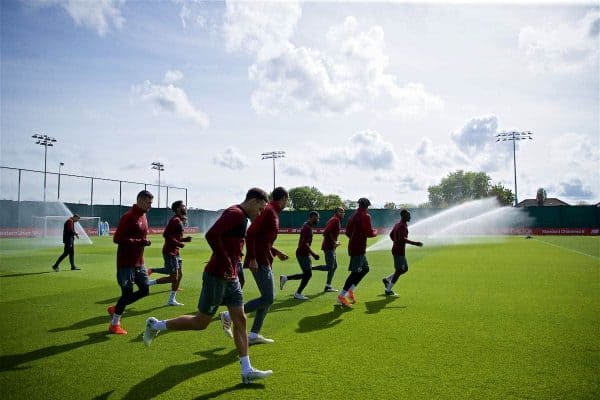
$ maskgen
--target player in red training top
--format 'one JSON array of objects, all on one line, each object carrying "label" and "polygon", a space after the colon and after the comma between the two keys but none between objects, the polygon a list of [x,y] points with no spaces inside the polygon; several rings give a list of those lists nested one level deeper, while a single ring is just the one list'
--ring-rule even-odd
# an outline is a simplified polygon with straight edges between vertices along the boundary
[{"label": "player in red training top", "polygon": [[382,279],[385,289],[385,296],[396,296],[392,289],[399,277],[408,271],[408,264],[405,255],[405,251],[406,243],[420,247],[424,246],[422,242],[412,241],[408,239],[408,232],[407,223],[411,220],[411,216],[410,212],[403,208],[400,213],[401,217],[400,221],[395,225],[389,235],[393,243],[392,251],[395,271],[389,276]]},{"label": "player in red training top", "polygon": [[[121,289],[121,296],[116,304],[108,307],[107,311],[113,317],[108,331],[115,334],[128,334],[125,330],[121,328],[120,321],[126,306],[148,295],[149,291],[147,271],[144,264],[144,248],[151,245],[151,241],[147,240],[148,226],[146,214],[150,209],[154,196],[148,191],[144,190],[138,193],[135,204],[120,219],[112,241],[118,245],[117,254],[117,281]],[[138,291],[133,291],[133,284],[138,286]]]},{"label": "player in red training top", "polygon": [[66,220],[64,224],[63,231],[63,241],[64,247],[63,252],[58,258],[52,267],[55,272],[59,272],[59,265],[62,261],[62,260],[68,256],[71,267],[71,270],[80,270],[80,268],[75,265],[74,260],[74,241],[75,237],[80,238],[75,229],[75,224],[80,220],[80,216],[78,214],[74,214],[74,215]]},{"label": "player in red training top", "polygon": [[241,377],[243,383],[249,383],[255,380],[266,378],[272,374],[272,370],[262,371],[252,368],[248,354],[248,338],[246,332],[246,317],[244,311],[243,296],[237,274],[237,268],[246,231],[248,218],[253,218],[261,213],[267,203],[267,193],[260,188],[253,188],[248,191],[244,202],[227,208],[207,232],[205,236],[212,251],[210,259],[204,270],[202,287],[198,305],[198,312],[194,315],[184,315],[168,320],[159,320],[153,317],[148,318],[143,336],[144,342],[148,347],[161,330],[203,330],[207,328],[220,305],[227,306],[233,325],[233,333],[230,329],[228,334],[233,336],[241,364]]},{"label": "player in red training top", "polygon": [[185,243],[191,242],[192,236],[183,237],[184,227],[184,219],[187,213],[186,205],[180,200],[173,202],[171,208],[176,213],[169,221],[163,233],[165,241],[162,251],[164,263],[164,268],[148,268],[148,275],[155,273],[163,273],[170,276],[150,280],[148,285],[171,283],[171,292],[166,305],[173,306],[183,306],[184,304],[177,301],[176,296],[182,277],[182,262],[179,249],[184,247]]},{"label": "player in red training top", "polygon": [[327,275],[326,284],[324,288],[324,292],[338,292],[331,285],[334,274],[337,268],[336,249],[340,244],[338,238],[341,228],[341,222],[344,217],[345,211],[342,207],[337,207],[333,216],[328,221],[323,232],[323,240],[321,248],[323,250],[325,258],[325,265],[313,266],[311,270],[327,271]]},{"label": "player in red training top", "polygon": [[[369,271],[368,261],[366,257],[366,250],[367,238],[376,236],[376,231],[372,228],[370,215],[366,212],[371,203],[367,198],[361,198],[357,201],[359,207],[350,218],[347,224],[346,230],[346,234],[349,238],[348,251],[350,258],[349,269],[350,273],[340,293],[337,298],[339,304],[349,307],[357,301],[354,292],[359,283]],[[349,297],[350,301],[346,298],[346,294]]]},{"label": "player in red training top", "polygon": [[314,252],[311,248],[313,233],[313,228],[319,221],[319,213],[315,211],[311,211],[309,214],[309,218],[303,225],[301,229],[298,245],[296,252],[296,256],[302,272],[301,274],[287,275],[280,275],[280,290],[283,290],[285,283],[289,280],[301,280],[298,288],[294,296],[295,299],[302,300],[308,300],[308,297],[304,296],[302,292],[308,283],[312,276],[312,272],[311,255],[315,260],[319,260],[319,255]]}]

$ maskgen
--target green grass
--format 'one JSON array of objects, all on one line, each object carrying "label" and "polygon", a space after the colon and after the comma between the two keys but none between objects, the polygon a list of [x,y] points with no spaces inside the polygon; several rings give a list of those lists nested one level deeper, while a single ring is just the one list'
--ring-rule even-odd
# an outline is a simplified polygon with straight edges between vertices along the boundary
[{"label": "green grass", "polygon": [[[106,307],[117,299],[120,292],[115,280],[115,246],[109,238],[94,238],[95,244],[76,247],[76,260],[82,271],[68,272],[66,259],[59,274],[49,270],[62,247],[36,248],[29,239],[0,240],[0,299],[2,309],[0,331],[0,383],[4,398],[19,399],[202,399],[206,398],[271,399],[466,399],[593,399],[600,398],[600,237],[545,237],[529,240],[517,236],[495,243],[408,249],[409,271],[396,285],[400,298],[384,298],[381,277],[393,271],[390,251],[367,253],[372,270],[357,289],[358,305],[347,311],[334,306],[334,294],[322,294],[326,273],[317,271],[304,293],[312,299],[302,303],[291,298],[298,281],[288,282],[283,292],[277,291],[276,301],[264,324],[263,335],[276,339],[274,344],[250,347],[253,366],[274,370],[274,375],[266,381],[248,386],[239,385],[239,367],[233,342],[224,336],[217,321],[201,332],[166,332],[159,335],[150,349],[145,348],[140,337],[146,317],[168,318],[195,311],[201,283],[201,272],[210,252],[203,238],[198,237],[182,251],[185,274],[179,300],[187,305],[180,308],[165,307],[169,289],[166,285],[152,287],[150,296],[128,307],[122,322],[128,336],[108,335]],[[275,275],[300,272],[293,255],[298,236],[280,234],[277,245],[292,256],[288,262],[275,262]],[[154,236],[145,256],[148,267],[162,264],[161,236]],[[340,288],[347,275],[347,259],[345,246],[338,251],[339,269],[333,283]],[[249,299],[258,296],[255,284],[249,273],[244,298]]]}]

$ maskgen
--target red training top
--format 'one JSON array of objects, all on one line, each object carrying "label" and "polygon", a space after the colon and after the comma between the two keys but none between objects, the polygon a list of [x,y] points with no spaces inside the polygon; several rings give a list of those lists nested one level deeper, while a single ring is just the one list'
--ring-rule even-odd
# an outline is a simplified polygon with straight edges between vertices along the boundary
[{"label": "red training top", "polygon": [[296,252],[296,256],[307,256],[311,255],[310,248],[312,243],[313,233],[312,227],[307,220],[303,225],[301,229],[298,245]]},{"label": "red training top", "polygon": [[64,222],[63,233],[63,243],[67,244],[68,243],[73,241],[76,234],[73,217],[67,219],[65,223]]},{"label": "red training top", "polygon": [[248,221],[248,216],[240,205],[235,205],[226,209],[206,233],[205,237],[212,250],[211,258],[205,268],[206,272],[221,279],[233,280],[238,277],[237,270],[237,266],[240,260]]},{"label": "red training top", "polygon": [[396,223],[393,228],[389,235],[390,239],[393,241],[392,254],[394,255],[405,256],[406,240],[408,236],[408,231],[406,222],[404,220],[400,220],[400,222]]},{"label": "red training top", "polygon": [[349,238],[348,249],[348,254],[351,256],[358,256],[366,254],[366,248],[367,238],[376,236],[376,231],[372,228],[370,215],[367,212],[367,208],[358,208],[348,221],[346,229],[346,234]]},{"label": "red training top", "polygon": [[178,215],[174,215],[169,221],[167,225],[164,230],[163,235],[165,242],[162,249],[162,253],[166,255],[179,256],[179,248],[183,248],[184,244],[182,240],[184,231],[183,226],[181,219]]},{"label": "red training top", "polygon": [[324,229],[323,234],[323,240],[321,248],[323,250],[333,250],[336,248],[336,244],[341,227],[341,217],[335,213],[328,221]]},{"label": "red training top", "polygon": [[248,229],[247,233],[246,244],[247,252],[245,260],[245,266],[247,266],[248,261],[252,259],[256,259],[258,266],[271,266],[273,261],[272,246],[277,237],[279,226],[279,215],[281,208],[275,201],[270,201],[263,211],[257,216]]},{"label": "red training top", "polygon": [[148,243],[147,239],[148,227],[147,218],[144,211],[135,204],[120,219],[117,228],[113,237],[113,242],[118,244],[117,257],[117,268],[127,268],[144,266],[144,257],[143,259],[144,248]]}]

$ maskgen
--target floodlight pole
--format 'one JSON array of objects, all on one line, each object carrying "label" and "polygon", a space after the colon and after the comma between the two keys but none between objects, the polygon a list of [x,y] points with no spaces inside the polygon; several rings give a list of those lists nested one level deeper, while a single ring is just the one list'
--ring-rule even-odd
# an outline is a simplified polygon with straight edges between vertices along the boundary
[{"label": "floodlight pole", "polygon": [[64,164],[63,162],[59,162],[58,182],[57,193],[57,199],[60,200],[60,192],[61,174],[61,167],[65,165]]},{"label": "floodlight pole", "polygon": [[44,134],[45,135],[33,134],[32,138],[36,139],[36,143],[45,147],[44,154],[44,184],[43,201],[46,202],[46,196],[47,178],[46,180],[47,172],[47,150],[48,146],[53,146],[57,141],[56,139]]},{"label": "floodlight pole", "polygon": [[160,208],[160,189],[161,171],[164,171],[164,164],[161,163],[157,161],[151,163],[152,167],[152,169],[154,169],[158,170],[158,193],[157,204],[157,208]]},{"label": "floodlight pole", "polygon": [[517,182],[516,151],[516,146],[515,142],[519,140],[533,140],[532,135],[534,134],[530,131],[512,131],[508,132],[502,132],[496,135],[496,142],[505,141],[513,141],[513,157],[514,179],[514,185],[515,193],[514,206],[517,206],[518,202],[517,186]]},{"label": "floodlight pole", "polygon": [[285,156],[285,151],[273,151],[269,152],[266,152],[261,154],[262,158],[261,157],[262,160],[267,159],[272,159],[273,167],[273,189],[275,189],[276,182],[275,175],[275,159],[280,158],[284,158]]}]

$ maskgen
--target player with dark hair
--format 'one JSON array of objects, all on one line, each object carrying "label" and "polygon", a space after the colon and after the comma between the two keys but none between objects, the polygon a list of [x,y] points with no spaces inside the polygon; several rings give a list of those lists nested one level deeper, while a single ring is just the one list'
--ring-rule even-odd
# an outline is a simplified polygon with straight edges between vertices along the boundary
[{"label": "player with dark hair", "polygon": [[393,243],[392,251],[395,271],[389,276],[382,279],[385,289],[385,296],[396,296],[392,289],[399,277],[408,271],[408,264],[405,255],[405,251],[406,243],[420,247],[424,246],[422,242],[408,240],[408,231],[407,224],[411,219],[411,215],[409,211],[403,208],[400,213],[401,217],[400,221],[395,225],[389,235],[389,236]]},{"label": "player with dark hair", "polygon": [[324,288],[324,292],[338,292],[331,285],[334,274],[337,268],[336,249],[340,244],[338,238],[341,228],[341,221],[344,217],[345,211],[342,207],[337,207],[333,216],[328,221],[323,232],[323,239],[321,249],[323,250],[326,264],[312,267],[312,270],[327,271],[327,275],[326,284]]},{"label": "player with dark hair", "polygon": [[75,237],[80,238],[75,229],[75,224],[80,220],[80,216],[78,214],[74,214],[74,215],[67,219],[64,224],[63,229],[63,241],[64,247],[63,252],[58,258],[52,267],[55,272],[59,272],[59,265],[62,261],[62,260],[68,256],[71,267],[71,270],[80,270],[80,268],[75,265],[74,260],[74,241]]},{"label": "player with dark hair", "polygon": [[186,205],[180,200],[172,203],[171,210],[176,213],[169,221],[163,232],[163,236],[165,240],[162,251],[164,262],[164,267],[155,269],[148,267],[148,276],[155,272],[168,274],[170,276],[149,280],[149,285],[171,283],[171,292],[167,304],[171,306],[183,306],[184,304],[177,301],[176,296],[182,277],[182,262],[179,249],[184,247],[184,243],[192,242],[192,236],[183,237],[184,228],[183,221],[187,213]]},{"label": "player with dark hair", "polygon": [[229,329],[229,334],[233,337],[238,353],[241,366],[241,378],[243,383],[249,383],[254,380],[266,378],[272,374],[272,370],[262,371],[252,368],[248,354],[248,339],[246,331],[246,316],[244,312],[243,294],[240,285],[237,274],[241,251],[246,231],[248,218],[252,218],[261,213],[267,203],[267,194],[262,189],[253,188],[248,191],[244,202],[227,208],[207,232],[205,236],[212,251],[210,259],[204,270],[202,287],[198,304],[198,312],[194,315],[184,315],[168,320],[159,320],[153,317],[148,318],[143,336],[144,342],[148,347],[161,330],[203,330],[207,328],[220,305],[227,306],[233,326],[233,332]]},{"label": "player with dark hair", "polygon": [[[146,213],[150,210],[154,196],[147,190],[143,190],[137,194],[136,202],[120,219],[112,241],[118,245],[117,254],[117,281],[121,289],[121,296],[116,304],[109,306],[107,310],[112,319],[108,332],[123,335],[128,333],[121,327],[120,320],[126,306],[133,303],[149,294],[148,276],[143,257],[145,247],[152,244],[147,238],[148,226]],[[133,291],[133,284],[138,285],[138,291]]]},{"label": "player with dark hair", "polygon": [[[272,268],[272,263],[275,256],[284,261],[289,258],[286,254],[276,249],[273,245],[277,237],[279,226],[279,213],[286,207],[289,195],[283,187],[278,187],[273,190],[270,201],[261,214],[255,218],[248,229],[246,239],[246,248],[247,252],[244,261],[244,267],[250,268],[261,296],[247,302],[243,308],[246,314],[256,311],[254,320],[248,337],[249,345],[273,343],[275,340],[261,336],[260,331],[270,307],[274,301],[274,282]],[[231,321],[229,313],[223,312],[221,318],[223,328],[226,333]]]},{"label": "player with dark hair", "polygon": [[280,290],[283,290],[285,283],[289,280],[301,280],[298,288],[294,296],[295,299],[302,300],[308,300],[308,297],[302,295],[302,292],[308,283],[312,276],[312,266],[310,257],[312,256],[315,260],[319,260],[319,255],[314,252],[311,248],[313,233],[313,228],[319,221],[319,213],[315,211],[310,211],[308,220],[303,225],[301,229],[298,245],[296,252],[296,256],[302,272],[301,274],[287,275],[280,275]]},{"label": "player with dark hair", "polygon": [[[354,292],[361,280],[368,274],[369,270],[368,261],[366,257],[366,248],[367,238],[376,236],[377,232],[372,228],[370,215],[366,212],[371,203],[367,198],[361,198],[357,201],[359,207],[350,218],[347,224],[346,230],[346,234],[349,238],[348,251],[350,258],[349,269],[350,273],[343,287],[343,289],[337,297],[338,303],[348,307],[357,302]],[[350,301],[346,298],[346,294],[349,297]]]}]

